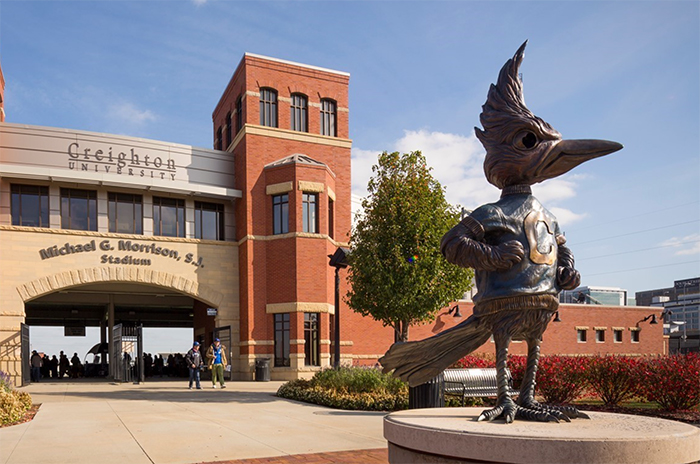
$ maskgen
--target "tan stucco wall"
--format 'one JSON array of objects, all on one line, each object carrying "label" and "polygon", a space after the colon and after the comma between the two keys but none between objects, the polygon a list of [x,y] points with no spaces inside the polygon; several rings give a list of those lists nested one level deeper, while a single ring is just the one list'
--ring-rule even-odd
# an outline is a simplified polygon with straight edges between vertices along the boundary
[{"label": "tan stucco wall", "polygon": [[[216,327],[231,325],[233,360],[237,359],[239,342],[239,287],[238,246],[235,242],[209,241],[190,239],[22,227],[0,225],[0,369],[12,375],[16,384],[20,384],[21,367],[20,352],[20,325],[25,319],[24,302],[66,288],[97,282],[131,282],[151,285],[178,291],[218,308]],[[177,251],[179,259],[145,252],[118,250],[119,240],[146,245],[152,245]],[[56,246],[60,248],[66,245],[84,245],[94,240],[97,249],[41,259],[40,250]],[[102,263],[102,255],[118,257],[128,256],[150,259],[150,265],[138,265]],[[195,262],[201,257],[203,266],[196,266],[185,262],[187,253],[192,253]],[[235,363],[232,367],[235,374],[241,370]],[[114,250],[102,250],[100,245],[109,246]]]}]

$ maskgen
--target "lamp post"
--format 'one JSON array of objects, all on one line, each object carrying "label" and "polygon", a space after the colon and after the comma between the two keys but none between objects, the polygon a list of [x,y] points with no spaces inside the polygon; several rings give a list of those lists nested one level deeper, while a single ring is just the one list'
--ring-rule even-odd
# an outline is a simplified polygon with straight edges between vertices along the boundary
[{"label": "lamp post", "polygon": [[339,287],[340,281],[339,274],[339,270],[349,267],[347,259],[350,254],[350,248],[339,247],[333,255],[328,255],[329,259],[329,266],[334,267],[335,269],[335,293],[334,344],[334,359],[333,366],[336,370],[340,365],[340,304]]}]

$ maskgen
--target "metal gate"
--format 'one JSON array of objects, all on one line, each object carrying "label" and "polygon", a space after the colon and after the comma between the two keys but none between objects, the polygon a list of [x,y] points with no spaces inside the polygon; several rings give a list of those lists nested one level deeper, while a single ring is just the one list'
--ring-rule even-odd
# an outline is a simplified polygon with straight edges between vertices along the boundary
[{"label": "metal gate", "polygon": [[134,327],[125,326],[118,324],[113,327],[112,338],[112,349],[110,361],[114,363],[114,369],[113,373],[115,381],[140,383],[144,381],[143,346],[143,337],[142,326]]},{"label": "metal gate", "polygon": [[21,371],[22,385],[25,386],[31,384],[30,356],[30,335],[29,326],[21,322]]},{"label": "metal gate", "polygon": [[228,373],[228,381],[232,380],[232,353],[231,349],[232,335],[231,326],[225,326],[223,327],[215,328],[213,334],[213,339],[218,338],[223,346],[226,347],[226,354],[228,365],[224,366],[225,370],[224,378]]}]

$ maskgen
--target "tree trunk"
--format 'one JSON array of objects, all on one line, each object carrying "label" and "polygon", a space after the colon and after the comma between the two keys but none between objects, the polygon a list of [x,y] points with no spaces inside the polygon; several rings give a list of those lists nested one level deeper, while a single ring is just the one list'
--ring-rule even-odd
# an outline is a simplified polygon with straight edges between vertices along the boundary
[{"label": "tree trunk", "polygon": [[399,323],[400,331],[399,338],[401,342],[405,342],[408,341],[409,329],[409,323],[406,321],[400,321]]}]

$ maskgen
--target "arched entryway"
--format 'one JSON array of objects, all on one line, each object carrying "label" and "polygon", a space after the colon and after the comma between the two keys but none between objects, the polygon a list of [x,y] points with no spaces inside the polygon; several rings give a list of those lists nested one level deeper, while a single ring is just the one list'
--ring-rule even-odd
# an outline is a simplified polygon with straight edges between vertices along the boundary
[{"label": "arched entryway", "polygon": [[[139,366],[138,360],[143,359],[143,338],[139,339],[136,334],[143,334],[142,328],[183,328],[192,329],[192,337],[208,344],[215,329],[215,311],[222,299],[221,293],[204,285],[169,273],[135,268],[114,267],[110,268],[89,268],[62,272],[25,283],[17,288],[24,302],[25,324],[29,326],[62,327],[75,336],[85,336],[86,328],[99,328],[99,346],[109,350],[93,358],[94,364],[85,363],[80,374],[89,377],[99,377],[104,375],[121,380],[132,380],[131,371],[123,365],[125,359],[130,359],[132,365]],[[23,346],[22,366],[29,365],[29,349]],[[23,375],[23,383],[29,380],[29,375]],[[124,375],[124,371],[129,372],[128,379]]]}]

